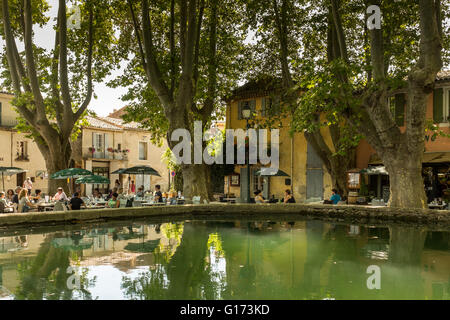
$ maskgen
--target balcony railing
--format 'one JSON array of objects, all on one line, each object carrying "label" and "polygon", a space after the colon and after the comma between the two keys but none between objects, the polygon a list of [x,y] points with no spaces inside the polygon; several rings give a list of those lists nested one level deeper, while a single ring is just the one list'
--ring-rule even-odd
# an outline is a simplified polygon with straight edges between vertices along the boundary
[{"label": "balcony railing", "polygon": [[18,122],[17,118],[13,117],[2,116],[0,119],[0,127],[15,127],[18,123]]},{"label": "balcony railing", "polygon": [[92,152],[88,150],[87,150],[83,152],[84,158],[88,159],[92,159],[113,160],[128,160],[128,158],[127,154],[123,154],[122,152],[118,153],[106,151],[98,151]]}]

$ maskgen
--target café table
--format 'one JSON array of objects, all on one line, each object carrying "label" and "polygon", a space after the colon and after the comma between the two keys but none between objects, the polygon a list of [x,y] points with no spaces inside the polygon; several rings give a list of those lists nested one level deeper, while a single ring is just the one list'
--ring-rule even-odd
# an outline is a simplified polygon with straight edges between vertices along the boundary
[{"label": "caf\u00e9 table", "polygon": [[55,204],[56,203],[50,203],[42,202],[37,204],[38,208],[38,212],[51,211],[53,211]]},{"label": "caf\u00e9 table", "polygon": [[444,203],[443,204],[439,204],[432,203],[428,204],[428,206],[429,209],[434,209],[443,210],[449,205]]},{"label": "caf\u00e9 table", "polygon": [[85,207],[80,207],[85,210],[94,209],[103,209],[107,207],[104,205],[88,205]]},{"label": "caf\u00e9 table", "polygon": [[159,206],[166,205],[166,203],[162,202],[158,202],[154,203],[150,202],[143,202],[140,204],[144,207],[155,206]]}]

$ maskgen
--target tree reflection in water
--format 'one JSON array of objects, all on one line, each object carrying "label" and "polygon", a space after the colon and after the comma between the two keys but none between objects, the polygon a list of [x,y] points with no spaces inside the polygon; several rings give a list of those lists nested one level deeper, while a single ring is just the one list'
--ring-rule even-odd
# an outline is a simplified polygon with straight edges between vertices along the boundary
[{"label": "tree reflection in water", "polygon": [[51,242],[58,234],[53,234],[47,236],[40,246],[36,257],[20,263],[17,268],[19,276],[20,283],[15,292],[15,299],[24,300],[24,299],[39,300],[45,299],[52,300],[66,300],[79,298],[84,300],[92,298],[91,294],[87,289],[95,285],[95,279],[88,281],[87,268],[83,268],[80,277],[80,288],[68,289],[67,282],[68,278],[73,274],[67,272],[68,268],[71,264],[71,260],[76,266],[76,262],[79,258],[75,252],[62,248],[56,248]]}]

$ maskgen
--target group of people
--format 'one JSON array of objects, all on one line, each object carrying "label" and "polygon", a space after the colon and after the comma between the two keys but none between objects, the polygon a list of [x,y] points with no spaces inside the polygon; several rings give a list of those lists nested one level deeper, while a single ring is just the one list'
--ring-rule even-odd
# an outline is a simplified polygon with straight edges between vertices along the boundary
[{"label": "group of people", "polygon": [[[330,200],[325,200],[324,203],[329,204],[337,204],[341,201],[341,197],[338,193],[337,189],[332,189],[332,194],[330,198]],[[296,203],[294,196],[292,195],[291,190],[287,189],[285,191],[284,197],[282,202],[287,204],[288,203]],[[254,197],[255,203],[263,203],[270,202],[270,200],[266,200],[262,195],[262,191],[261,190],[257,190],[254,192],[255,198]]]},{"label": "group of people", "polygon": [[31,195],[31,189],[17,186],[15,190],[10,189],[6,192],[0,192],[0,202],[2,202],[3,210],[5,212],[27,212],[31,209],[36,208],[35,204],[41,200],[41,190],[36,190],[34,196]]},{"label": "group of people", "polygon": [[[287,189],[286,188],[283,200],[283,203],[296,203],[294,196],[291,194],[291,190]],[[255,198],[254,197],[255,203],[263,203],[270,202],[270,200],[266,200],[262,195],[262,191],[261,190],[257,190],[254,192]]]}]

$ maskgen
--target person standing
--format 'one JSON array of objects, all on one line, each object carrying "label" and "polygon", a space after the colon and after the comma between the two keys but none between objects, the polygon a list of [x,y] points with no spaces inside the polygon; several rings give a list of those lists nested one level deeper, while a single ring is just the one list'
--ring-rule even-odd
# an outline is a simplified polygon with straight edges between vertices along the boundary
[{"label": "person standing", "polygon": [[27,189],[28,191],[28,195],[31,195],[32,187],[33,185],[30,177],[26,178],[26,179],[23,184],[23,188]]},{"label": "person standing", "polygon": [[121,184],[117,178],[115,181],[115,187],[118,191],[121,187]]},{"label": "person standing", "polygon": [[131,183],[131,188],[130,186],[131,192],[131,193],[135,193],[136,191],[136,186],[134,180],[132,180]]}]

